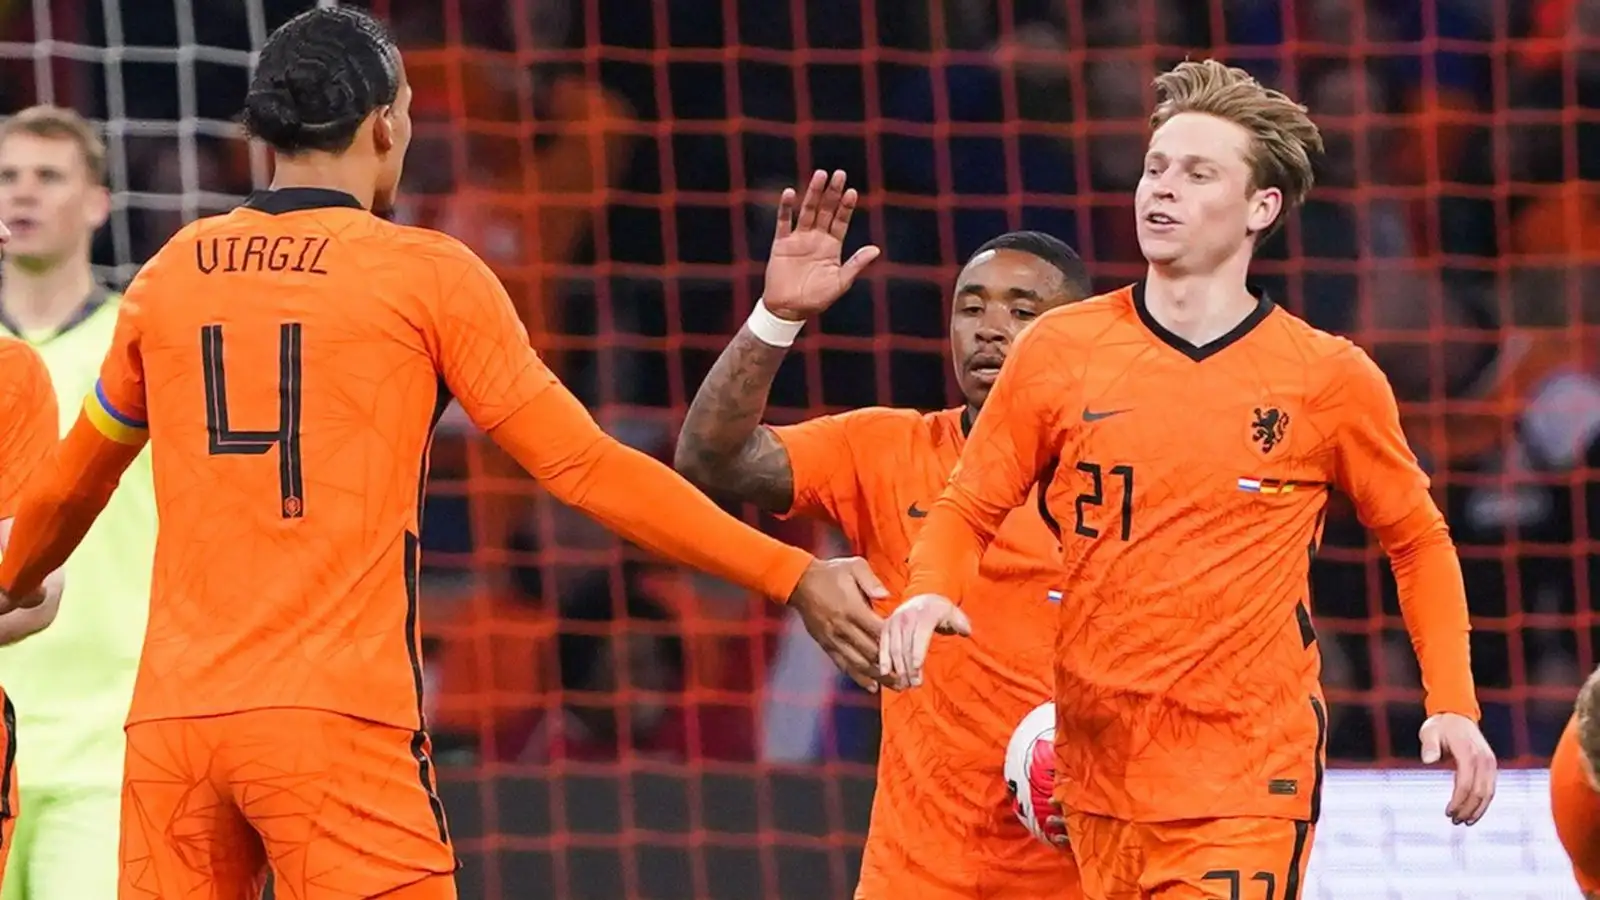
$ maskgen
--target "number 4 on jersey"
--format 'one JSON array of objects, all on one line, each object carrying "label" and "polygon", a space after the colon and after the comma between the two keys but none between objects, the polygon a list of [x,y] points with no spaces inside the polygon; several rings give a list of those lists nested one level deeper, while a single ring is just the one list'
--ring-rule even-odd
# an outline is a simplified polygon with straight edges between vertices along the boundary
[{"label": "number 4 on jersey", "polygon": [[302,325],[296,321],[280,325],[278,373],[279,420],[275,431],[235,430],[230,425],[222,325],[203,325],[200,334],[207,410],[206,415],[210,455],[264,455],[275,446],[279,449],[280,510],[283,518],[299,518],[304,516],[304,499],[301,463],[300,432],[302,405]]}]

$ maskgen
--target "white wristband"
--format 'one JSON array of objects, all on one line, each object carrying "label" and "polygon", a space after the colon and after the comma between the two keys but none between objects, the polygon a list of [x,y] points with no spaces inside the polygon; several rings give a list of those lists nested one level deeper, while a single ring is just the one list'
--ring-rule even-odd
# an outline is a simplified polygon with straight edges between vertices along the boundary
[{"label": "white wristband", "polygon": [[759,340],[773,347],[786,348],[791,346],[804,326],[804,321],[792,321],[779,317],[768,309],[762,299],[757,302],[746,324],[753,335]]}]

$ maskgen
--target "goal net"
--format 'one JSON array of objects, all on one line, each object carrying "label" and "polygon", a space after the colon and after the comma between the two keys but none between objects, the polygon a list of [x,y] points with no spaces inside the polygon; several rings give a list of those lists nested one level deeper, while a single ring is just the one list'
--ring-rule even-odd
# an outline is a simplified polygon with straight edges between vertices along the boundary
[{"label": "goal net", "polygon": [[[770,417],[783,421],[875,403],[935,408],[955,402],[945,330],[956,268],[982,241],[1013,228],[1046,230],[1076,245],[1105,287],[1141,273],[1128,205],[1142,152],[1150,77],[1185,56],[1221,55],[1308,103],[1329,141],[1316,192],[1256,266],[1263,286],[1288,308],[1369,348],[1391,378],[1461,548],[1473,611],[1473,650],[1487,733],[1507,767],[1500,803],[1478,830],[1448,828],[1442,777],[1415,773],[1421,690],[1387,572],[1346,505],[1334,504],[1312,587],[1332,711],[1328,792],[1307,897],[1567,898],[1574,895],[1542,801],[1544,764],[1594,657],[1600,407],[1595,269],[1600,256],[1600,47],[1593,3],[1532,0],[1398,4],[1323,0],[832,0],[818,3],[727,0],[375,0],[407,51],[416,133],[397,219],[456,233],[490,261],[513,294],[536,344],[613,435],[665,459],[694,388],[758,296],[778,191],[817,167],[846,169],[865,197],[846,251],[871,240],[887,254],[799,343],[775,386]],[[877,736],[874,702],[840,680],[794,619],[775,606],[649,560],[549,501],[471,426],[452,418],[438,441],[427,511],[425,629],[430,717],[466,898],[848,897],[871,804]],[[0,113],[45,101],[74,106],[105,126],[116,209],[94,255],[107,280],[122,282],[182,221],[228,208],[268,179],[269,160],[235,128],[254,48],[304,0],[0,0]],[[845,553],[836,536],[800,524],[761,522],[788,540]]]}]

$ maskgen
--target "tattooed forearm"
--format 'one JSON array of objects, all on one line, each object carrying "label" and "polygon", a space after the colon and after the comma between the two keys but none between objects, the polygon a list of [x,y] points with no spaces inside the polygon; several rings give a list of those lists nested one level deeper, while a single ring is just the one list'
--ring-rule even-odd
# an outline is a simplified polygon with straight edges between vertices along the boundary
[{"label": "tattooed forearm", "polygon": [[773,380],[786,354],[786,349],[769,346],[742,327],[709,371],[692,402],[679,435],[674,461],[677,470],[704,490],[720,496],[747,501],[771,512],[788,511],[793,501],[793,475],[787,452],[771,431],[761,424]]}]

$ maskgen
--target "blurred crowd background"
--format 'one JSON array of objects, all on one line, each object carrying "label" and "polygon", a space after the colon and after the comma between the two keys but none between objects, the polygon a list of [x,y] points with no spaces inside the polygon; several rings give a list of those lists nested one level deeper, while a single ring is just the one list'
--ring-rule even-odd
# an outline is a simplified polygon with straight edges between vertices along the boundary
[{"label": "blurred crowd background", "polygon": [[[1600,0],[376,0],[406,50],[418,125],[398,219],[455,233],[491,262],[513,293],[536,344],[614,435],[669,460],[678,421],[701,377],[757,297],[778,193],[817,167],[845,169],[865,196],[846,251],[871,240],[886,256],[801,342],[776,386],[772,414],[782,421],[874,403],[935,408],[955,403],[946,338],[950,284],[977,245],[1010,228],[1044,229],[1076,246],[1106,290],[1141,274],[1128,199],[1139,175],[1151,76],[1184,57],[1221,56],[1307,103],[1329,141],[1311,202],[1269,246],[1257,273],[1276,299],[1321,328],[1350,335],[1374,354],[1403,401],[1407,429],[1445,504],[1467,572],[1487,736],[1508,765],[1538,765],[1554,746],[1578,683],[1595,664],[1597,544],[1600,507]],[[439,439],[426,528],[428,701],[470,879],[564,878],[573,897],[627,895],[646,853],[689,880],[709,866],[769,895],[798,870],[850,881],[877,747],[875,702],[840,679],[781,608],[644,558],[553,503],[460,421]],[[235,131],[252,44],[307,3],[284,0],[0,0],[0,114],[49,99],[106,123],[117,211],[95,250],[108,282],[121,282],[186,219],[227,209],[267,175],[266,159]],[[1409,765],[1421,716],[1419,680],[1384,565],[1346,505],[1336,504],[1312,585],[1333,714],[1329,751],[1337,765]],[[833,534],[767,521],[775,534],[829,552],[844,551]],[[473,870],[472,853],[499,861]]]}]

